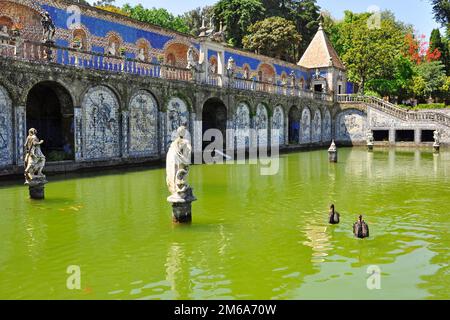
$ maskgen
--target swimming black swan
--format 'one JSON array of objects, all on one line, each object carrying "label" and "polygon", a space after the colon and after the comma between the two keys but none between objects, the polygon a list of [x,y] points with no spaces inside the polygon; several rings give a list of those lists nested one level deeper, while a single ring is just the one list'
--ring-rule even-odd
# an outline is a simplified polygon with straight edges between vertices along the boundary
[{"label": "swimming black swan", "polygon": [[369,237],[369,228],[368,226],[362,218],[363,218],[361,214],[358,221],[354,223],[353,228],[353,232],[356,237],[360,238],[364,238]]},{"label": "swimming black swan", "polygon": [[335,212],[335,207],[333,203],[330,208],[329,217],[329,223],[332,224],[338,224],[340,221],[340,215],[336,210]]}]

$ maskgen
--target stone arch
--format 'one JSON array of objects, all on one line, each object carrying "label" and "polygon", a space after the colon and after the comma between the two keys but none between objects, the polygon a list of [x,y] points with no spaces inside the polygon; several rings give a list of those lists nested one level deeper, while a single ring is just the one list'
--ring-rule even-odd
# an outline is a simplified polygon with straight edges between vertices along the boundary
[{"label": "stone arch", "polygon": [[27,93],[26,98],[26,128],[36,128],[38,132],[38,136],[46,142],[41,148],[46,156],[48,161],[74,160],[75,155],[74,130],[73,122],[74,118],[74,100],[67,87],[56,81],[42,81],[34,84]]},{"label": "stone arch", "polygon": [[0,13],[0,29],[4,27],[6,27],[8,32],[9,31],[10,31],[14,25],[14,23],[13,18],[6,15],[3,15],[3,13]]},{"label": "stone arch", "polygon": [[300,142],[303,143],[310,143],[311,141],[311,112],[309,108],[305,107],[302,112],[301,122],[300,129]]},{"label": "stone arch", "polygon": [[166,136],[166,150],[168,150],[170,144],[176,137],[176,130],[181,126],[185,126],[190,132],[190,114],[188,105],[185,100],[177,96],[172,96],[169,100],[167,104],[167,109],[166,121],[167,125]]},{"label": "stone arch", "polygon": [[[187,42],[176,40],[167,42],[163,49],[164,53],[164,63],[167,65],[180,68],[187,68],[187,53],[191,44]],[[194,46],[194,58],[198,61],[199,54],[198,50]]]},{"label": "stone arch", "polygon": [[[71,30],[71,35],[70,42],[72,47],[77,49],[81,49],[83,51],[91,51],[91,36],[89,31],[87,27],[86,27],[82,24]],[[78,47],[76,39],[79,39],[79,43],[81,44],[81,47]]]},{"label": "stone arch", "polygon": [[13,140],[14,142],[13,133],[13,111],[12,104],[10,96],[8,92],[4,87],[0,85],[0,167],[10,165],[13,163]]},{"label": "stone arch", "polygon": [[[202,135],[204,135],[207,130],[211,129],[215,129],[221,131],[223,141],[223,145],[226,146],[226,140],[227,136],[226,132],[227,128],[228,112],[227,108],[225,104],[221,99],[216,97],[212,97],[205,101],[202,107]],[[208,141],[203,143],[203,149],[212,142]]]},{"label": "stone arch", "polygon": [[288,85],[288,76],[286,72],[284,70],[281,74],[280,78],[281,84],[281,85],[286,86],[284,85]]},{"label": "stone arch", "polygon": [[255,129],[257,132],[257,145],[260,146],[267,146],[268,142],[268,130],[269,128],[268,113],[266,105],[262,103],[259,103],[256,108],[255,119]]},{"label": "stone arch", "polygon": [[244,149],[250,147],[250,129],[251,125],[250,114],[250,108],[248,103],[244,102],[239,102],[236,107],[233,120],[234,128],[234,144],[237,149]]},{"label": "stone arch", "polygon": [[251,68],[249,64],[248,63],[244,63],[243,68],[242,66],[242,71],[243,79],[248,80],[252,79],[251,78]]},{"label": "stone arch", "polygon": [[301,90],[305,90],[305,84],[306,82],[303,76],[299,79],[299,87]]},{"label": "stone arch", "polygon": [[120,106],[119,99],[113,90],[106,86],[102,85],[89,88],[83,97],[82,104],[83,140],[83,157],[90,160],[112,158],[121,156],[120,145]]},{"label": "stone arch", "polygon": [[129,154],[132,156],[150,156],[158,153],[158,104],[156,99],[153,94],[146,90],[140,89],[131,96],[129,104]]},{"label": "stone arch", "polygon": [[322,130],[322,141],[325,142],[330,142],[332,139],[332,122],[331,113],[327,107],[324,112]]},{"label": "stone arch", "polygon": [[278,145],[284,145],[285,143],[285,119],[283,106],[279,105],[274,108],[272,119],[271,143],[273,146],[278,140]]},{"label": "stone arch", "polygon": [[289,128],[288,133],[289,143],[292,144],[298,144],[300,140],[300,129],[301,115],[300,110],[297,106],[293,105],[289,110],[288,118],[289,124],[288,122]]},{"label": "stone arch", "polygon": [[313,118],[312,122],[311,133],[311,140],[313,143],[317,142],[321,142],[322,138],[322,117],[321,113],[319,109],[315,109]]},{"label": "stone arch", "polygon": [[119,56],[120,54],[120,50],[124,43],[122,37],[117,33],[113,31],[109,31],[106,36],[107,42],[107,46],[105,52],[107,54],[114,56]]},{"label": "stone arch", "polygon": [[40,13],[42,10],[39,5],[28,0],[21,0],[19,1],[11,0],[0,2],[0,16],[6,17],[10,18],[13,22],[13,28],[17,29],[20,33],[22,38],[32,40],[39,41],[42,35],[40,31],[41,29],[41,20]]},{"label": "stone arch", "polygon": [[276,79],[276,72],[274,67],[270,64],[263,62],[258,67],[258,81],[268,83],[274,83]]},{"label": "stone arch", "polygon": [[335,136],[337,141],[346,142],[360,142],[366,140],[367,116],[365,112],[355,109],[348,109],[339,113],[336,118],[336,132]]}]

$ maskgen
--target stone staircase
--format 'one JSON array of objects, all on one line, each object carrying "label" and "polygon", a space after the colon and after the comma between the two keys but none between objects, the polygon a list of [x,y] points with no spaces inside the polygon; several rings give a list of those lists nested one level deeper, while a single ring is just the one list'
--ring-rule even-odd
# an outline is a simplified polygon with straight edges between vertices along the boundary
[{"label": "stone staircase", "polygon": [[408,111],[398,106],[376,97],[356,95],[343,94],[341,95],[337,95],[337,102],[343,104],[364,104],[401,120],[409,122],[430,122],[445,126],[450,127],[450,116],[443,113],[432,111]]}]

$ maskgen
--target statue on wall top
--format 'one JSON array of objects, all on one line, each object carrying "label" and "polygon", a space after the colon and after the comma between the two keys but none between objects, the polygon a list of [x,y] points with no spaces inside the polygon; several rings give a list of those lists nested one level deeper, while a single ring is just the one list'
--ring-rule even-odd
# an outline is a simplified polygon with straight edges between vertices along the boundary
[{"label": "statue on wall top", "polygon": [[116,56],[117,55],[117,51],[116,44],[113,40],[113,43],[112,41],[108,48],[108,54],[112,56]]},{"label": "statue on wall top", "polygon": [[0,31],[0,43],[7,43],[7,39],[2,39],[5,38],[9,38],[9,36],[8,27],[6,25],[2,25],[4,26],[1,26]]},{"label": "statue on wall top", "polygon": [[31,128],[25,143],[25,180],[26,180],[25,184],[29,185],[38,184],[42,184],[46,183],[46,178],[42,171],[45,165],[46,159],[41,150],[41,146],[44,142],[43,140],[39,140],[37,136],[37,129]]},{"label": "statue on wall top", "polygon": [[236,68],[236,64],[234,58],[230,56],[227,63],[227,69],[229,76],[235,75],[234,74]]},{"label": "statue on wall top", "polygon": [[55,35],[56,29],[52,19],[49,13],[45,12],[41,14],[41,22],[43,29],[43,36],[42,41],[48,43],[48,42],[52,43]]},{"label": "statue on wall top", "polygon": [[146,58],[145,49],[141,47],[140,49],[139,47],[139,52],[137,57],[138,59],[139,60],[143,62],[146,62]]},{"label": "statue on wall top", "polygon": [[188,184],[187,179],[189,171],[189,166],[191,163],[191,157],[192,147],[190,142],[185,138],[187,131],[186,127],[182,126],[177,129],[177,137],[171,144],[167,154],[166,163],[166,181],[168,189],[171,195],[168,199],[169,202],[176,203],[191,202],[196,200],[192,192],[192,188]]},{"label": "statue on wall top", "polygon": [[198,65],[198,63],[195,58],[195,54],[194,47],[192,46],[190,46],[187,52],[187,60],[188,64],[187,65],[187,69],[192,69],[196,70]]}]

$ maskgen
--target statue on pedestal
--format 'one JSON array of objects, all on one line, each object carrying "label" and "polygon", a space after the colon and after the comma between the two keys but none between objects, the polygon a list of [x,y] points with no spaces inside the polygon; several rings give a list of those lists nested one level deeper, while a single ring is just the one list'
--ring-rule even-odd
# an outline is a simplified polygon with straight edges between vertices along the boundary
[{"label": "statue on pedestal", "polygon": [[331,145],[329,149],[328,148],[329,160],[331,162],[337,162],[337,148],[334,140],[333,140]]},{"label": "statue on pedestal", "polygon": [[47,182],[46,177],[42,172],[46,163],[46,159],[41,150],[41,146],[44,142],[43,140],[39,140],[37,136],[37,129],[31,128],[25,143],[25,158],[24,162],[25,170],[25,185],[29,185],[30,197],[33,199],[44,199],[44,186]]},{"label": "statue on pedestal", "polygon": [[440,134],[439,130],[435,130],[434,133],[433,137],[435,142],[434,142],[433,146],[435,154],[436,153],[438,153],[440,149]]},{"label": "statue on pedestal", "polygon": [[173,210],[173,218],[174,222],[179,222],[183,223],[187,222],[191,222],[191,203],[196,200],[191,188],[187,181],[191,159],[192,147],[189,141],[185,139],[186,133],[186,128],[182,126],[177,129],[177,137],[171,144],[167,154],[166,163],[166,181],[168,189],[171,194],[168,198],[168,202],[172,204]]}]

